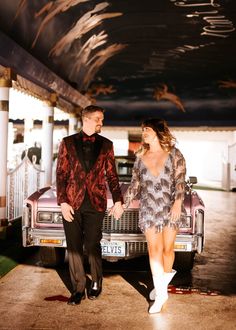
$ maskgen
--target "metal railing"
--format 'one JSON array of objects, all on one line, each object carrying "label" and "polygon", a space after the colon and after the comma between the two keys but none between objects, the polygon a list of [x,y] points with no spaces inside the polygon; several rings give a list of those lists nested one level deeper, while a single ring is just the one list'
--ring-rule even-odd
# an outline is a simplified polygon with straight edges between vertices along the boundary
[{"label": "metal railing", "polygon": [[7,183],[7,217],[8,221],[11,221],[22,216],[23,212],[23,204],[25,199],[31,194],[44,186],[44,175],[45,171],[41,170],[37,164],[36,166],[36,158],[34,155],[32,159],[33,162],[30,161],[26,153],[26,155],[20,164],[14,169],[8,172]]}]

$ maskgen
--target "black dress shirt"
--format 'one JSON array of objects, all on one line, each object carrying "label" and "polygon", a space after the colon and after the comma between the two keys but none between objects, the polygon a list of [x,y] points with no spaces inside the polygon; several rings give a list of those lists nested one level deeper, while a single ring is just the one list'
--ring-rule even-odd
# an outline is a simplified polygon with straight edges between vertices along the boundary
[{"label": "black dress shirt", "polygon": [[95,141],[94,142],[90,141],[87,139],[85,138],[89,138],[88,137],[83,131],[83,133],[82,137],[86,137],[84,138],[87,140],[83,140],[83,155],[84,161],[86,168],[86,172],[89,172],[93,166],[96,160],[95,157],[95,147],[96,135],[94,134],[91,136],[95,137]]}]

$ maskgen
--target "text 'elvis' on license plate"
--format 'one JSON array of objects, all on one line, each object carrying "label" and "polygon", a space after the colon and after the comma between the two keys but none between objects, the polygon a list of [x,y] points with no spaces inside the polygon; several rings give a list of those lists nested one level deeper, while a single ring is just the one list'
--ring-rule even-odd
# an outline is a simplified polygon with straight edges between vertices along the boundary
[{"label": "text 'elvis' on license plate", "polygon": [[125,242],[119,241],[109,241],[103,240],[101,241],[102,255],[105,256],[112,256],[121,257],[125,256]]}]

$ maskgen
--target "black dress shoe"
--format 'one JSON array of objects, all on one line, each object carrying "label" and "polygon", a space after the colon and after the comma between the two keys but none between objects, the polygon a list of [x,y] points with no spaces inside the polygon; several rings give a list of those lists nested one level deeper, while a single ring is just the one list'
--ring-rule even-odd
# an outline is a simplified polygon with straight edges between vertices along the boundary
[{"label": "black dress shoe", "polygon": [[94,282],[93,280],[87,294],[88,298],[92,300],[96,299],[101,294],[102,288],[102,280],[97,281],[99,282]]},{"label": "black dress shoe", "polygon": [[68,300],[67,304],[70,305],[76,305],[80,304],[82,299],[85,299],[85,292],[83,291],[84,292],[79,292],[73,293],[69,299]]}]

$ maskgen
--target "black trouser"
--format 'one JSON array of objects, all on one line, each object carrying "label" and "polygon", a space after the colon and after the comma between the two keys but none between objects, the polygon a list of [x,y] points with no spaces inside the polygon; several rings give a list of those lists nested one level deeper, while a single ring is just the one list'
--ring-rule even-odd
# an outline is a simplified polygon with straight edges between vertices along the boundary
[{"label": "black trouser", "polygon": [[86,283],[86,276],[83,262],[84,248],[88,258],[91,273],[92,281],[97,281],[102,278],[102,262],[100,241],[102,237],[102,224],[105,212],[99,212],[93,208],[90,201],[87,192],[84,199],[84,200],[79,210],[75,210],[74,219],[72,222],[63,221],[67,244],[70,274],[73,290],[73,292],[81,292],[85,289]]}]

